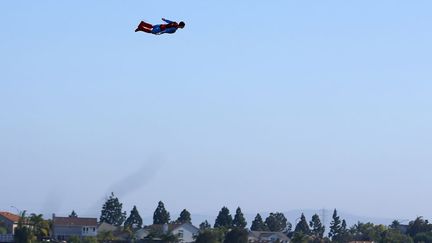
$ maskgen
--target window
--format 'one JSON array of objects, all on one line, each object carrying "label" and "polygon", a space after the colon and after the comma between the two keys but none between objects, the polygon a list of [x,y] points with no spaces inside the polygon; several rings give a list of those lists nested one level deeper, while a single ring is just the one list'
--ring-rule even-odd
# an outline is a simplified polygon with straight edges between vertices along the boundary
[{"label": "window", "polygon": [[178,236],[179,238],[183,238],[184,232],[183,230],[179,230],[178,232]]}]

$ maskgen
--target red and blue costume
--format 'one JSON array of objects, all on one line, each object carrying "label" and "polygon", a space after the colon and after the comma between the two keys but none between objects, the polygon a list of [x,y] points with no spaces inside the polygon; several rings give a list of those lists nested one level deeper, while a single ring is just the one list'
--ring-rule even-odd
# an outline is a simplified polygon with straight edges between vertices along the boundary
[{"label": "red and blue costume", "polygon": [[185,26],[184,22],[177,23],[177,22],[172,21],[162,18],[162,20],[167,23],[166,24],[162,24],[154,25],[141,21],[137,28],[135,32],[141,31],[157,35],[166,34],[164,33],[172,34],[176,32],[178,28],[182,28]]}]

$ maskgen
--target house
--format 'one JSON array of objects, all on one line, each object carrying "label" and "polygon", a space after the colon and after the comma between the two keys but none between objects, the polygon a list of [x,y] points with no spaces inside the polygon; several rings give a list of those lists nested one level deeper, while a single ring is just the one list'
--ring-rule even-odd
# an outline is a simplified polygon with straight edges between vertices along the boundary
[{"label": "house", "polygon": [[148,228],[142,228],[144,229],[140,229],[135,232],[135,237],[136,239],[140,239],[141,240],[146,238],[151,234],[151,230]]},{"label": "house", "polygon": [[6,228],[7,234],[14,234],[15,230],[16,226],[17,227],[20,216],[7,212],[0,212],[0,221],[2,225]]},{"label": "house", "polygon": [[284,243],[288,243],[291,241],[290,240],[284,233],[280,232],[259,231],[258,231],[250,231],[248,237],[248,242],[253,243],[268,243],[277,242]]},{"label": "house", "polygon": [[135,235],[138,240],[144,239],[153,234],[156,238],[153,238],[153,240],[157,240],[156,237],[163,235],[167,235],[171,234],[177,237],[181,243],[190,243],[195,241],[195,236],[199,234],[199,229],[190,223],[185,223],[181,224],[154,224],[137,231]]},{"label": "house", "polygon": [[68,217],[57,217],[53,214],[53,219],[52,234],[53,238],[57,240],[68,240],[72,236],[76,236],[80,238],[89,237],[97,237],[97,218]]},{"label": "house", "polygon": [[113,232],[120,231],[121,229],[121,227],[115,226],[111,224],[104,222],[103,222],[99,224],[97,228],[97,232],[101,233],[104,232]]},{"label": "house", "polygon": [[123,227],[121,226],[116,226],[105,222],[101,222],[103,223],[100,223],[97,229],[97,232],[99,236],[103,239],[105,239],[102,241],[111,241],[115,239],[117,241],[129,241],[131,238],[131,234],[125,231]]}]

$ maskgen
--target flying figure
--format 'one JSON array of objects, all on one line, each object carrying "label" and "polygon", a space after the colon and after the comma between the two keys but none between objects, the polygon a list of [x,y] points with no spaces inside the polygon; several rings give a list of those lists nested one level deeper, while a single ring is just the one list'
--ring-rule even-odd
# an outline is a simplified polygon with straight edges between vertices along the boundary
[{"label": "flying figure", "polygon": [[135,32],[141,31],[152,34],[157,35],[166,34],[164,33],[172,34],[176,32],[179,28],[183,29],[185,27],[185,23],[183,21],[179,22],[179,23],[162,18],[162,20],[167,23],[165,24],[154,25],[141,21],[140,23],[136,29]]}]

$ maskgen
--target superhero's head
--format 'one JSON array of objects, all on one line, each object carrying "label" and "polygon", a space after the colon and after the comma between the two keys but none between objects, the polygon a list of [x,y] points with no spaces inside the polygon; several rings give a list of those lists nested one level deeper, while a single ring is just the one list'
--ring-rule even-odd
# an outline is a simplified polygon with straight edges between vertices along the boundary
[{"label": "superhero's head", "polygon": [[179,28],[184,28],[185,27],[185,23],[182,21],[178,24]]}]

